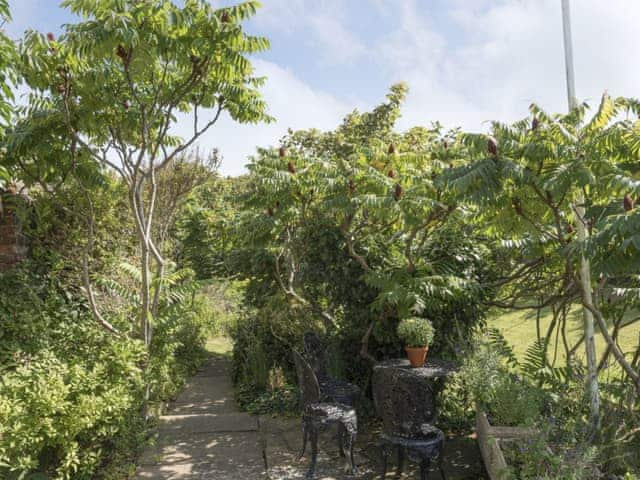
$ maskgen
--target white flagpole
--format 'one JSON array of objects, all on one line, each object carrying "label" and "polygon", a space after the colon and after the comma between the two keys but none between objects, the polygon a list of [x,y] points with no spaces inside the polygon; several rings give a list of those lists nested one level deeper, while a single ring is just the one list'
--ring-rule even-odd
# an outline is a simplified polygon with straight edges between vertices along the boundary
[{"label": "white flagpole", "polygon": [[[599,410],[600,406],[595,338],[594,319],[591,311],[583,306],[583,313],[587,367],[587,373],[586,386],[590,404],[591,424],[595,431],[599,425]],[[573,62],[573,54],[570,15],[570,7],[569,0],[562,0],[562,10],[567,88],[569,111],[577,107],[577,100],[575,92],[575,76]],[[583,301],[589,305],[593,305],[592,297],[590,263],[582,252],[580,262],[580,277],[583,297]],[[578,216],[576,227],[578,241],[583,244],[587,235],[586,227],[583,221],[585,213],[584,202],[584,197],[581,190],[577,195],[575,208]]]}]

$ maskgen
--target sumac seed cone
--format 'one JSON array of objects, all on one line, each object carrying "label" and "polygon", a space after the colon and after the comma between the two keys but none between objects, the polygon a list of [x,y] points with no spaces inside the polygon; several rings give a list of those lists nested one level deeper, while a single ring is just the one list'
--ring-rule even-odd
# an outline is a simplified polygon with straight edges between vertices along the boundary
[{"label": "sumac seed cone", "polygon": [[532,119],[531,128],[533,131],[537,130],[538,126],[539,126],[539,122],[537,118],[535,117]]},{"label": "sumac seed cone", "polygon": [[289,173],[294,174],[296,173],[296,171],[295,167],[292,162],[288,162],[287,166]]},{"label": "sumac seed cone", "polygon": [[568,234],[572,234],[574,231],[574,229],[572,225],[570,224],[566,227],[566,231]]},{"label": "sumac seed cone", "polygon": [[523,212],[520,200],[517,198],[513,198],[512,201],[512,205],[518,215],[522,215]]},{"label": "sumac seed cone", "polygon": [[403,194],[403,190],[401,185],[400,184],[396,184],[394,194],[394,199],[398,202],[401,198]]},{"label": "sumac seed cone", "polygon": [[395,176],[395,172],[393,170],[389,170],[387,176],[390,178],[394,178]]},{"label": "sumac seed cone", "polygon": [[55,36],[52,32],[48,32],[46,36],[48,41],[50,42],[54,42],[55,40]]},{"label": "sumac seed cone", "polygon": [[490,155],[497,156],[497,142],[493,137],[489,136],[487,142],[487,149]]},{"label": "sumac seed cone", "polygon": [[448,148],[448,143],[445,139],[443,142],[443,146],[445,150],[446,149]]},{"label": "sumac seed cone", "polygon": [[388,154],[394,154],[396,150],[394,144],[390,144],[388,148]]},{"label": "sumac seed cone", "polygon": [[348,186],[350,193],[354,193],[355,191],[355,183],[350,178],[348,185]]},{"label": "sumac seed cone", "polygon": [[128,55],[127,52],[126,48],[121,44],[120,43],[117,47],[116,52],[117,56],[124,60]]},{"label": "sumac seed cone", "polygon": [[270,207],[268,207],[267,212],[268,216],[272,217],[273,215],[273,209]]},{"label": "sumac seed cone", "polygon": [[221,21],[224,23],[229,23],[230,21],[230,16],[228,12],[226,11],[224,11],[221,16]]},{"label": "sumac seed cone", "polygon": [[632,198],[627,194],[624,196],[623,203],[624,209],[625,211],[629,211],[633,209],[634,207],[634,202]]},{"label": "sumac seed cone", "polygon": [[287,155],[287,151],[286,151],[285,147],[280,147],[279,150],[279,156],[281,157],[285,157]]}]

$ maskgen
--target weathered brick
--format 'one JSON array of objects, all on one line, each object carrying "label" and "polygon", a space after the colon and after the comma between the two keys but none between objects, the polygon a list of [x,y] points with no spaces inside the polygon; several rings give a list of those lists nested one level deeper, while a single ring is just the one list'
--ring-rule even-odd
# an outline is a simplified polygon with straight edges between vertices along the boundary
[{"label": "weathered brick", "polygon": [[12,225],[4,225],[0,224],[0,243],[5,243],[16,242],[19,237],[18,232],[16,227]]}]

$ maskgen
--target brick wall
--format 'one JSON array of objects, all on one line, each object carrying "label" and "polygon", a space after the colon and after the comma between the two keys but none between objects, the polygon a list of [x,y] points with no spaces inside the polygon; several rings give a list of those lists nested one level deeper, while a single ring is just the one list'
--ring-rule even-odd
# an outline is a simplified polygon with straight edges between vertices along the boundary
[{"label": "brick wall", "polygon": [[2,204],[2,209],[0,212],[0,272],[5,271],[24,259],[27,253],[27,248],[25,240],[21,232],[19,221],[14,210],[15,202],[12,202],[17,198],[7,198],[9,195],[0,193]]}]

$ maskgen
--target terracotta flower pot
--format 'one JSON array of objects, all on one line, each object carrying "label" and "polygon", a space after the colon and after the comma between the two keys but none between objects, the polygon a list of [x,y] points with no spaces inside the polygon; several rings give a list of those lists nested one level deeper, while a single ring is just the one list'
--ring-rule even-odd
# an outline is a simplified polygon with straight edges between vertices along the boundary
[{"label": "terracotta flower pot", "polygon": [[410,363],[412,368],[418,368],[424,365],[428,350],[428,347],[405,347],[405,350]]}]

